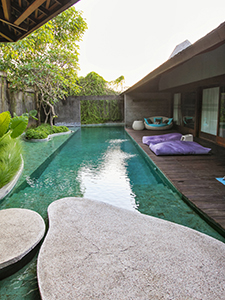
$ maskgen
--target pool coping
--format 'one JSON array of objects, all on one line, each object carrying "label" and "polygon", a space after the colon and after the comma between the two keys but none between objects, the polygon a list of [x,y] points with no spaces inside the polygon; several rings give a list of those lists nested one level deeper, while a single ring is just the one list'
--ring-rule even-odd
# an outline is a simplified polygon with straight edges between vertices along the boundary
[{"label": "pool coping", "polygon": [[19,178],[15,185],[13,187],[8,194],[3,197],[0,201],[3,201],[5,197],[6,197],[12,193],[17,193],[29,186],[28,180],[32,180],[41,175],[51,162],[58,153],[69,141],[73,136],[73,135],[77,133],[78,130],[75,131],[71,131],[71,135],[61,144],[36,168],[35,168],[33,172],[25,177],[21,182],[19,182]]},{"label": "pool coping", "polygon": [[59,136],[63,135],[70,134],[74,131],[70,130],[69,131],[57,133],[52,134],[48,135],[48,137],[44,139],[28,139],[24,138],[24,141],[28,142],[32,142],[34,143],[39,142],[43,142],[50,141],[52,137]]}]

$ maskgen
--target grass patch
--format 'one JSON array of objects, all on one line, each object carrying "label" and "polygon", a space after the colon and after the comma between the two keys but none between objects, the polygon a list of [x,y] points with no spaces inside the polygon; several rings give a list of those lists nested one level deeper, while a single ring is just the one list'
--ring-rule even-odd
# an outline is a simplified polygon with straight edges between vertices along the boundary
[{"label": "grass patch", "polygon": [[0,188],[1,188],[5,185],[10,182],[19,170],[21,165],[22,160],[21,159],[21,155],[20,157],[22,150],[20,140],[16,139],[13,139],[9,136],[8,136],[1,140],[0,145]]},{"label": "grass patch", "polygon": [[69,131],[69,129],[65,126],[52,126],[48,124],[43,124],[35,128],[30,128],[26,130],[25,135],[26,139],[44,139],[48,137],[48,135],[56,133],[60,133]]}]

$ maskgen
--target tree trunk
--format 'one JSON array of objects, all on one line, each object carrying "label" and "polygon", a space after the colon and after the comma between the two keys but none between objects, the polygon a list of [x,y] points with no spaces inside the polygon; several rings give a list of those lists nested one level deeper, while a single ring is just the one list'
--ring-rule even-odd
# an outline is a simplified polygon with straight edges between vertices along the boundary
[{"label": "tree trunk", "polygon": [[41,106],[40,104],[38,92],[36,86],[34,87],[35,93],[35,100],[37,112],[37,119],[38,117],[37,125],[39,126],[41,123]]}]

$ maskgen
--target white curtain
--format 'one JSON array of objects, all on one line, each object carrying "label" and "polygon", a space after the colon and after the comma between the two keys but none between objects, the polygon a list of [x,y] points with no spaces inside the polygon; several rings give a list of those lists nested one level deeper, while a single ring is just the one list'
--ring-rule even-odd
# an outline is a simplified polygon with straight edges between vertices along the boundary
[{"label": "white curtain", "polygon": [[175,95],[174,93],[174,101],[173,118],[174,122],[178,125],[182,125],[182,121],[181,106],[181,95],[180,93],[176,93]]},{"label": "white curtain", "polygon": [[201,131],[207,133],[214,135],[217,135],[218,112],[219,106],[219,87],[215,87],[217,88],[213,88],[205,89],[203,91],[202,111],[201,122]]},{"label": "white curtain", "polygon": [[223,87],[223,89],[221,93],[221,97],[220,110],[220,121],[219,132],[219,136],[225,138],[225,87]]}]

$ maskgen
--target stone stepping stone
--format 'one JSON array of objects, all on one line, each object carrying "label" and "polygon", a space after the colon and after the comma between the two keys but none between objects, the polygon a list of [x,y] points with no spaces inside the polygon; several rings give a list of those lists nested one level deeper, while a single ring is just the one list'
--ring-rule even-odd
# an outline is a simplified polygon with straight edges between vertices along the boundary
[{"label": "stone stepping stone", "polygon": [[45,224],[43,219],[37,212],[26,209],[14,208],[0,210],[0,280],[14,273],[24,266],[35,254],[37,249],[37,246],[40,242],[44,236],[45,232]]},{"label": "stone stepping stone", "polygon": [[54,202],[49,206],[48,211],[50,225],[49,230],[39,252],[37,270],[39,288],[42,300],[65,299],[102,299],[136,299],[212,299],[224,299],[225,275],[225,244],[211,237],[186,227],[170,222],[131,211],[115,207],[102,202],[93,201],[82,198],[64,198]]}]

